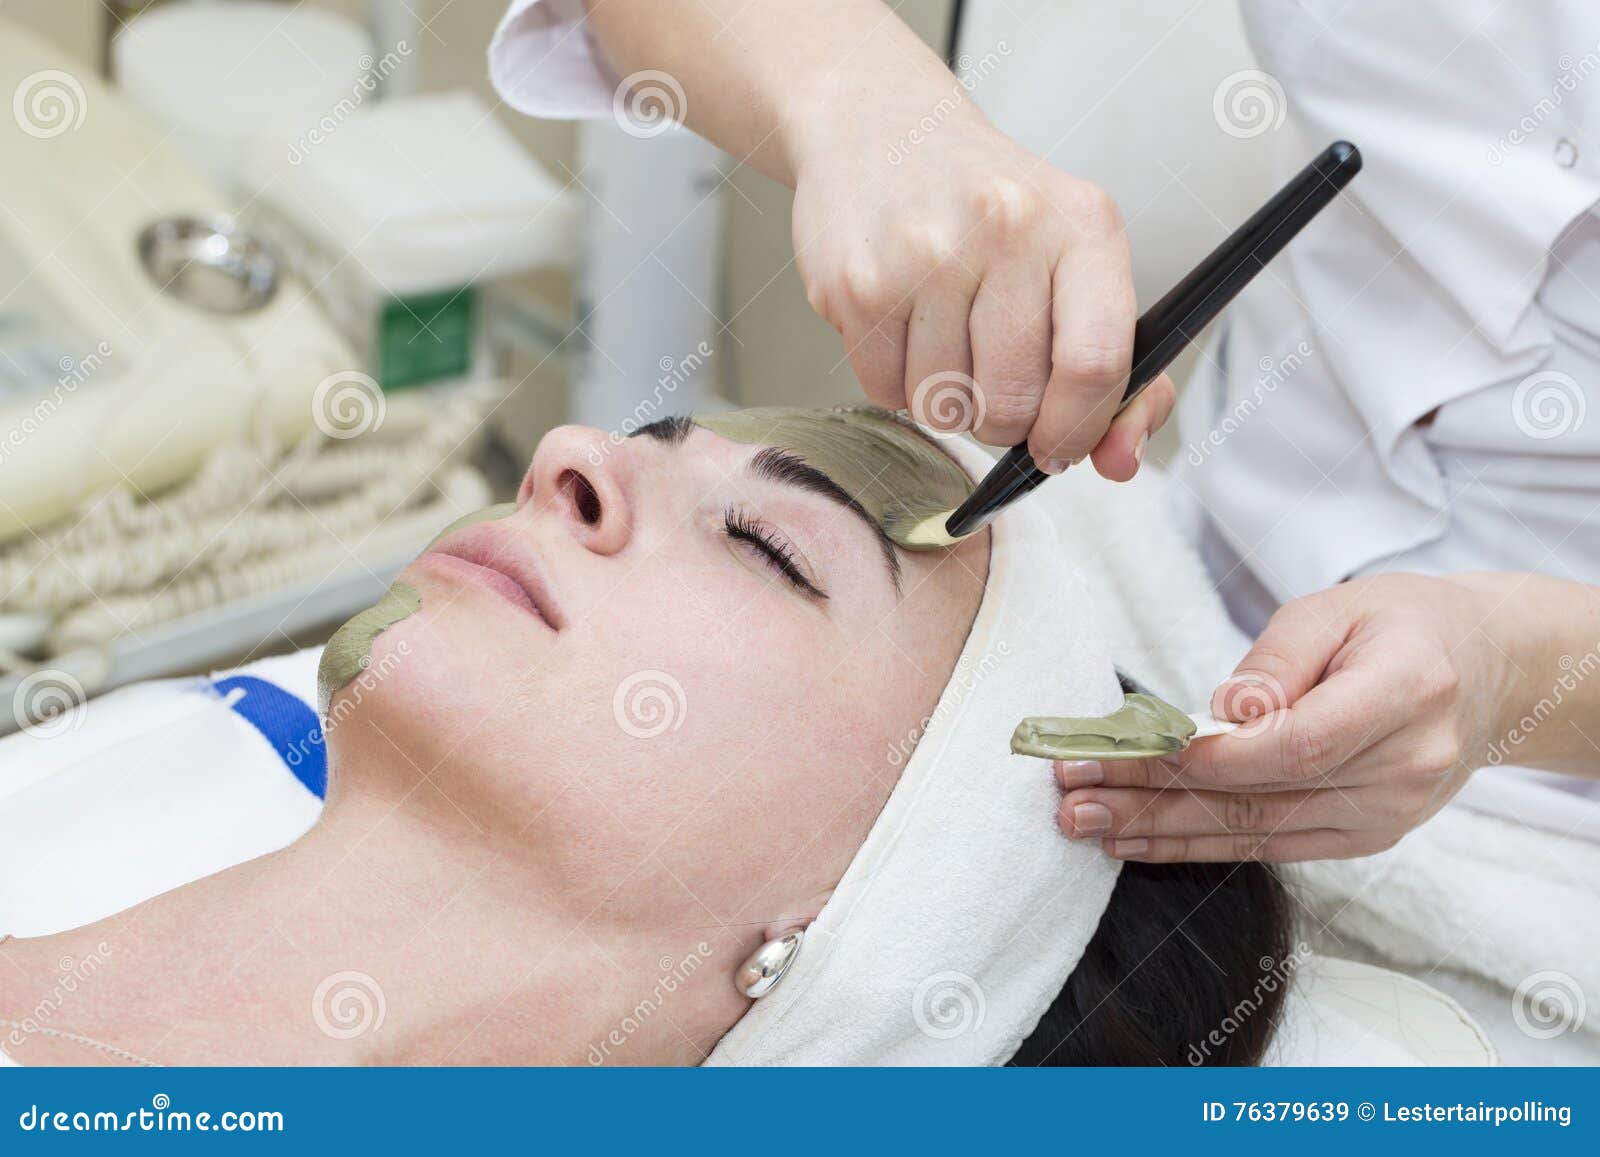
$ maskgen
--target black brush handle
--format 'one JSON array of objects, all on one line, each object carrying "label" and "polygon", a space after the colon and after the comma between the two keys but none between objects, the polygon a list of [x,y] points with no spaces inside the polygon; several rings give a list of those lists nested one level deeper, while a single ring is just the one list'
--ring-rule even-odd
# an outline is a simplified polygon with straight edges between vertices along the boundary
[{"label": "black brush handle", "polygon": [[[1203,261],[1139,318],[1135,326],[1131,372],[1119,412],[1170,365],[1179,353],[1213,320],[1284,246],[1325,207],[1362,167],[1359,150],[1350,142],[1338,141],[1329,146],[1213,251]],[[1036,467],[1025,441],[1009,449],[947,521],[946,532],[958,539],[986,525],[999,511],[1052,476]]]}]

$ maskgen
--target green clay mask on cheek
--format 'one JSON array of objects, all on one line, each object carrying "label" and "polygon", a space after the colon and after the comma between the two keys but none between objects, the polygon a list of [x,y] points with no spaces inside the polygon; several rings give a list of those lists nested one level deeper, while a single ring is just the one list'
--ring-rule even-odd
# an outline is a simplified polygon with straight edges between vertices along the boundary
[{"label": "green clay mask on cheek", "polygon": [[[337,630],[325,646],[318,668],[318,690],[320,709],[326,714],[333,695],[368,669],[373,641],[386,629],[417,611],[421,605],[421,596],[412,586],[396,581],[375,605],[355,615]],[[503,503],[474,511],[451,523],[430,541],[424,553],[449,534],[475,523],[505,517],[516,510],[515,503]]]},{"label": "green clay mask on cheek", "polygon": [[406,583],[396,581],[375,605],[355,615],[336,631],[325,646],[318,668],[318,693],[320,709],[326,715],[333,695],[368,669],[373,642],[384,630],[417,611],[422,603],[419,593]]},{"label": "green clay mask on cheek", "polygon": [[1198,730],[1195,723],[1188,715],[1152,695],[1127,694],[1123,707],[1106,717],[1027,717],[1017,727],[1010,742],[1012,752],[1050,759],[1079,760],[1131,759],[1154,757],[1183,749]]},{"label": "green clay mask on cheek", "polygon": [[973,485],[962,468],[927,437],[887,411],[864,407],[826,410],[776,407],[749,409],[694,417],[694,423],[733,442],[777,447],[797,455],[838,483],[897,544],[912,550],[950,544],[911,539],[911,532],[928,517],[953,509],[967,497]]}]

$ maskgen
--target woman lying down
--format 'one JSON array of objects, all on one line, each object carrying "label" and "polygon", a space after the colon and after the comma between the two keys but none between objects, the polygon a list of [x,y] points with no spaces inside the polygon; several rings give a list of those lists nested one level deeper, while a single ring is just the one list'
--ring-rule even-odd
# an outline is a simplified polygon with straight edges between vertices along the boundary
[{"label": "woman lying down", "polygon": [[[541,442],[516,502],[457,524],[403,572],[382,602],[341,629],[320,660],[330,778],[321,820],[297,842],[75,931],[0,944],[0,1046],[15,1064],[562,1064],[627,1063],[1184,1064],[1224,1021],[1233,1031],[1202,1053],[1207,1063],[1254,1063],[1264,1055],[1282,994],[1261,989],[1262,958],[1285,958],[1287,914],[1278,884],[1262,865],[1121,865],[1059,834],[1050,764],[1008,752],[1011,730],[1026,715],[1103,715],[1122,704],[1118,681],[1055,529],[1025,502],[953,549],[906,551],[891,538],[906,510],[953,507],[989,460],[876,411],[750,411],[659,423],[618,444],[589,429],[559,428]],[[330,1031],[312,1007],[319,984],[356,973],[381,988],[382,1023],[359,1035]],[[104,944],[115,951],[51,1018],[29,1021],[66,958],[85,959]]]}]

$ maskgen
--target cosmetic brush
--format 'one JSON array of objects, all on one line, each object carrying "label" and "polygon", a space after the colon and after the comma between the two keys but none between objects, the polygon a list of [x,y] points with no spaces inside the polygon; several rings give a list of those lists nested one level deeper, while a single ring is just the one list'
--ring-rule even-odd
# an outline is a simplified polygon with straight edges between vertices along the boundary
[{"label": "cosmetic brush", "polygon": [[[1361,168],[1360,152],[1351,142],[1337,141],[1326,148],[1137,321],[1134,333],[1131,373],[1117,413],[1137,397],[1293,237],[1324,208]],[[1007,451],[960,506],[925,517],[903,535],[891,533],[893,538],[916,550],[948,546],[982,528],[1010,503],[1033,490],[1051,476],[1036,466],[1025,441]]]}]

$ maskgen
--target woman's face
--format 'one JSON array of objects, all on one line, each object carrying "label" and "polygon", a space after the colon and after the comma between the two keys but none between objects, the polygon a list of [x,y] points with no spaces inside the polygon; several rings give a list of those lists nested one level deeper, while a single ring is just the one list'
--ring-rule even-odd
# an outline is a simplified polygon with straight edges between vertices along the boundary
[{"label": "woman's face", "polygon": [[946,552],[910,553],[891,548],[875,526],[828,493],[826,482],[770,448],[734,443],[703,429],[663,423],[619,444],[598,430],[564,426],[541,440],[512,511],[444,535],[401,575],[420,595],[420,609],[379,635],[356,707],[335,695],[329,739],[335,773],[352,744],[392,746],[472,820],[532,853],[542,880],[585,914],[599,904],[619,918],[676,924],[775,920],[836,883],[880,809],[962,649],[987,576],[987,533]]}]

